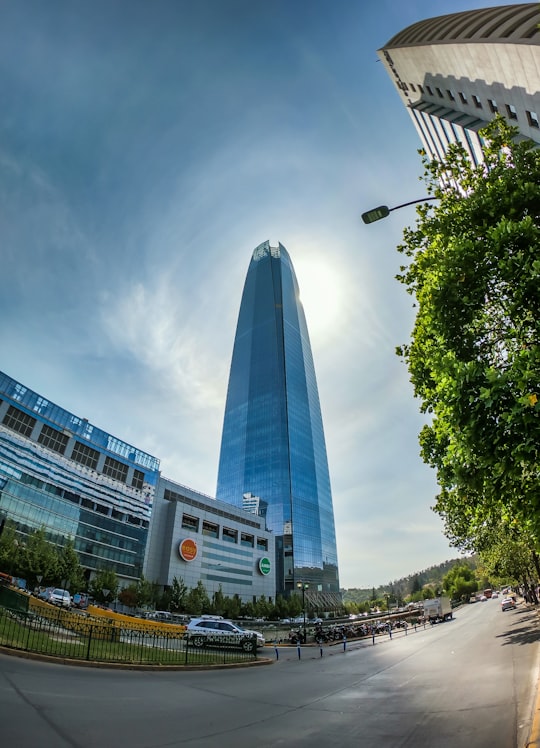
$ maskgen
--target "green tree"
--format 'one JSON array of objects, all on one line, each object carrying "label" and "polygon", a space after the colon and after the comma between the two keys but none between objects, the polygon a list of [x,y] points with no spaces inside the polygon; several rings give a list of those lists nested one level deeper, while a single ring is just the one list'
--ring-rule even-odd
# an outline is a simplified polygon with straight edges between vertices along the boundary
[{"label": "green tree", "polygon": [[540,413],[539,392],[540,346],[540,151],[527,142],[514,142],[515,131],[498,117],[483,131],[485,163],[473,166],[459,145],[451,146],[446,161],[426,164],[426,179],[429,191],[439,203],[419,206],[416,228],[406,230],[400,251],[409,259],[398,278],[416,298],[417,314],[411,342],[398,350],[407,363],[415,395],[421,400],[421,410],[432,418],[419,435],[423,460],[436,469],[440,491],[434,508],[445,520],[447,535],[458,544],[460,537],[475,538],[476,529],[491,511],[499,513],[506,522],[517,522],[529,530],[537,542],[540,535],[540,487],[539,483]]},{"label": "green tree", "polygon": [[186,597],[186,607],[188,612],[194,615],[200,615],[204,613],[208,613],[211,607],[211,603],[207,592],[202,581],[200,579],[196,586],[190,590]]},{"label": "green tree", "polygon": [[41,583],[45,586],[48,582],[53,584],[63,582],[60,577],[59,554],[56,546],[47,540],[45,530],[42,528],[31,533],[27,538],[21,554],[22,573],[32,587],[36,584],[38,575],[42,577]]},{"label": "green tree", "polygon": [[107,569],[100,569],[97,573],[94,579],[91,580],[89,587],[90,594],[98,602],[104,604],[108,604],[116,598],[118,590],[118,580],[115,572]]},{"label": "green tree", "polygon": [[236,619],[239,617],[242,605],[239,595],[235,594],[232,598],[230,597],[226,597],[224,603],[224,617],[232,619]]},{"label": "green tree", "polygon": [[23,547],[18,539],[14,524],[8,520],[5,525],[2,535],[0,537],[0,570],[11,575],[18,576],[22,575],[23,565],[23,560],[22,555]]},{"label": "green tree", "polygon": [[211,608],[213,613],[217,615],[223,615],[225,607],[225,597],[223,593],[221,584],[220,583],[218,590],[215,591],[212,596],[212,601]]},{"label": "green tree", "polygon": [[442,584],[444,592],[452,598],[460,600],[463,596],[467,598],[478,589],[478,585],[474,570],[467,564],[455,565],[443,578]]},{"label": "green tree", "polygon": [[137,583],[132,583],[121,590],[118,594],[118,599],[121,604],[134,609],[137,605]]},{"label": "green tree", "polygon": [[142,608],[154,607],[159,597],[159,585],[146,579],[142,574],[137,583],[137,605]]},{"label": "green tree", "polygon": [[181,612],[185,611],[185,606],[188,589],[186,585],[182,579],[178,579],[175,575],[173,579],[170,592],[170,610],[177,612]]},{"label": "green tree", "polygon": [[80,563],[79,558],[74,548],[74,544],[72,540],[68,539],[62,548],[58,548],[58,576],[59,580],[65,587],[73,592],[77,592],[84,588],[86,583],[83,570]]}]

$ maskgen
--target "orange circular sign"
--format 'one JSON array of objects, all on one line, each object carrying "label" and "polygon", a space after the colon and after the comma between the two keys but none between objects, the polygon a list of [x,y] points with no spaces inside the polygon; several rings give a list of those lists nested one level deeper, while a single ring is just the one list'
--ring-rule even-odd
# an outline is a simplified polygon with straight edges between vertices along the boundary
[{"label": "orange circular sign", "polygon": [[186,538],[180,542],[178,549],[180,555],[183,560],[187,562],[191,561],[195,559],[198,553],[198,548],[195,540],[190,538]]}]

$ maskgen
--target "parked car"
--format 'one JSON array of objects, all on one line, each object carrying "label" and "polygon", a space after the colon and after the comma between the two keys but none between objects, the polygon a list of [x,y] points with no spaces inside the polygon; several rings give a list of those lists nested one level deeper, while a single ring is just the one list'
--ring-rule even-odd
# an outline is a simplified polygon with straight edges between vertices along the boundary
[{"label": "parked car", "polygon": [[89,604],[89,597],[87,593],[76,593],[73,595],[72,602],[73,606],[80,609],[86,609]]},{"label": "parked car", "polygon": [[[244,629],[229,621],[215,617],[213,618],[196,618],[191,620],[187,626],[188,640],[192,646],[200,648],[207,646],[232,646],[241,648],[244,652],[253,652],[256,647],[264,647],[265,639],[260,632]],[[256,645],[254,641],[254,634],[256,638]]]},{"label": "parked car", "polygon": [[52,592],[54,588],[50,587],[44,589],[42,589],[38,592],[37,597],[42,600],[48,601],[49,597]]},{"label": "parked car", "polygon": [[516,609],[516,603],[514,599],[510,597],[506,597],[501,600],[501,609],[504,613],[505,610],[512,609]]},{"label": "parked car", "polygon": [[50,593],[47,601],[55,605],[62,607],[70,608],[72,603],[71,595],[67,590],[59,588],[54,588]]}]

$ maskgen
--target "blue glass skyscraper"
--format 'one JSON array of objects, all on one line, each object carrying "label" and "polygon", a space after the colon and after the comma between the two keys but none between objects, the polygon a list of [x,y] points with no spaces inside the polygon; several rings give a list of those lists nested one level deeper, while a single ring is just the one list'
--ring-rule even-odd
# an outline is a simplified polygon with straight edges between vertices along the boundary
[{"label": "blue glass skyscraper", "polygon": [[317,386],[308,331],[295,274],[289,255],[283,246],[271,247],[268,241],[255,248],[249,267],[242,297],[233,351],[224,419],[216,497],[240,507],[246,493],[260,498],[266,509],[266,524],[274,533],[276,544],[276,594],[288,595],[301,582],[309,585],[310,604],[322,610],[335,607],[340,604],[337,554],[332,499],[324,434]]}]

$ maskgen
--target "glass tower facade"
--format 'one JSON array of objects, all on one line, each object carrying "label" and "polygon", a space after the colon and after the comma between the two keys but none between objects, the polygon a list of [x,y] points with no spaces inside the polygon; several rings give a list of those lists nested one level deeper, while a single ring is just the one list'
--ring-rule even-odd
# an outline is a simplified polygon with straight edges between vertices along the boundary
[{"label": "glass tower facade", "polygon": [[12,521],[22,541],[35,530],[43,528],[49,540],[61,546],[70,538],[89,577],[101,569],[112,569],[125,583],[139,579],[143,570],[153,498],[159,477],[159,460],[105,432],[83,419],[63,409],[0,371],[0,518]]},{"label": "glass tower facade", "polygon": [[249,266],[241,303],[233,351],[224,419],[216,497],[242,508],[244,494],[256,495],[265,506],[267,527],[274,533],[276,548],[276,594],[288,595],[300,583],[309,584],[310,604],[320,609],[336,607],[340,603],[337,553],[332,499],[321,411],[308,331],[295,274],[289,255],[283,246],[271,247],[268,241],[255,249]]}]

